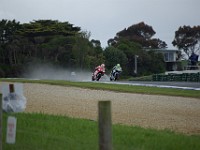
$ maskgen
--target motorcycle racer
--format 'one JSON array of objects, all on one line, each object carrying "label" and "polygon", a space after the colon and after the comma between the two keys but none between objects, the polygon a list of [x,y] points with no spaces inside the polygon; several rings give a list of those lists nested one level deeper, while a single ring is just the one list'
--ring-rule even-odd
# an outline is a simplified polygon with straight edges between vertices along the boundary
[{"label": "motorcycle racer", "polygon": [[92,76],[92,80],[96,80],[97,75],[100,71],[102,76],[105,74],[105,64],[102,64],[100,65],[96,67],[95,66],[95,70]]},{"label": "motorcycle racer", "polygon": [[115,72],[120,73],[122,72],[122,68],[121,68],[120,64],[115,65],[112,69],[112,70],[110,74],[110,80],[116,80],[115,74],[117,73]]}]

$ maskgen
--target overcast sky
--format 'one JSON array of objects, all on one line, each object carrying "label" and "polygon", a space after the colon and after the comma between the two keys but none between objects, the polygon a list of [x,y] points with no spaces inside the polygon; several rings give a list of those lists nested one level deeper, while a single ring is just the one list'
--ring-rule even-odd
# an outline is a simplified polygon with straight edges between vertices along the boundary
[{"label": "overcast sky", "polygon": [[46,19],[57,20],[62,22],[67,21],[75,26],[81,27],[81,31],[87,31],[91,32],[91,39],[100,40],[103,47],[107,46],[107,40],[114,37],[116,33],[134,24],[136,24],[142,21],[146,24],[152,26],[156,33],[154,38],[158,38],[166,42],[169,49],[175,49],[171,43],[174,39],[175,31],[181,26],[185,25],[189,25],[192,27],[196,25],[200,25],[200,0],[0,0],[0,20],[5,19],[11,20],[14,19],[22,23],[27,23],[34,20],[42,19]]}]

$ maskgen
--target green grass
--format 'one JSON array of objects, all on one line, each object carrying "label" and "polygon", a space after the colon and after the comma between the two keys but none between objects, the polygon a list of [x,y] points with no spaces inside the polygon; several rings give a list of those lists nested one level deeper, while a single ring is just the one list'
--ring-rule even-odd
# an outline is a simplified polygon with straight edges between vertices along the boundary
[{"label": "green grass", "polygon": [[59,80],[35,80],[17,79],[0,79],[0,81],[14,82],[29,83],[38,83],[55,85],[68,86],[73,86],[77,87],[93,89],[102,90],[107,90],[120,92],[135,93],[147,94],[156,95],[163,95],[178,96],[187,97],[200,98],[200,92],[196,90],[175,89],[171,88],[166,88],[152,87],[142,86],[124,85],[120,85],[103,83],[93,82],[75,82]]},{"label": "green grass", "polygon": [[[96,122],[79,119],[75,119],[62,116],[54,116],[42,114],[31,114],[20,113],[16,114],[10,114],[13,115],[17,118],[17,123],[16,144],[7,144],[4,142],[3,149],[6,150],[12,149],[21,150],[50,150],[54,149],[57,150],[72,149],[76,150],[81,149],[97,149],[97,127]],[[4,122],[3,125],[3,135],[7,134],[6,133],[6,128],[5,130],[7,114],[4,114],[3,117]],[[5,136],[3,136],[3,141],[5,140]]]},{"label": "green grass", "polygon": [[129,81],[152,81],[152,75],[149,75],[149,76],[135,77],[133,77],[129,78]]},{"label": "green grass", "polygon": [[[96,121],[92,121],[83,119],[79,119],[71,118],[63,116],[57,116],[41,114],[33,114],[25,113],[11,114],[3,113],[3,149],[6,150],[44,150],[53,150],[51,149],[62,150],[68,149],[71,150],[98,150],[98,125]],[[187,135],[179,134],[165,130],[144,129],[144,128],[130,126],[118,125],[112,125],[112,141],[114,150],[134,150],[132,149],[141,150],[194,150],[198,150],[200,146],[200,136],[191,136]],[[9,115],[17,117],[17,123],[16,144],[9,144],[5,143],[6,128],[6,120]]]}]

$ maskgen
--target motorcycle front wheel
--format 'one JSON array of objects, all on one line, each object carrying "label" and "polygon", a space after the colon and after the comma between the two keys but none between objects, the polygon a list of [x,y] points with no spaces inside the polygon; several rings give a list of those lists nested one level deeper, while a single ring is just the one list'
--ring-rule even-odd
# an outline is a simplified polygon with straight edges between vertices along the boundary
[{"label": "motorcycle front wheel", "polygon": [[119,78],[119,74],[117,72],[115,75],[114,81],[117,81]]}]

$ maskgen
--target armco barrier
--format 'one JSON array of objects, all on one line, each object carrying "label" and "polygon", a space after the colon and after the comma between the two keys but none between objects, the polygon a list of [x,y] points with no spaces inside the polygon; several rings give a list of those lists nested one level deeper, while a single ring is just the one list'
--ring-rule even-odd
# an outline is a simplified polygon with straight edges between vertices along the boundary
[{"label": "armco barrier", "polygon": [[152,76],[152,80],[155,81],[178,81],[193,82],[200,82],[200,73],[184,73],[182,74],[171,74],[165,75],[155,74]]}]

